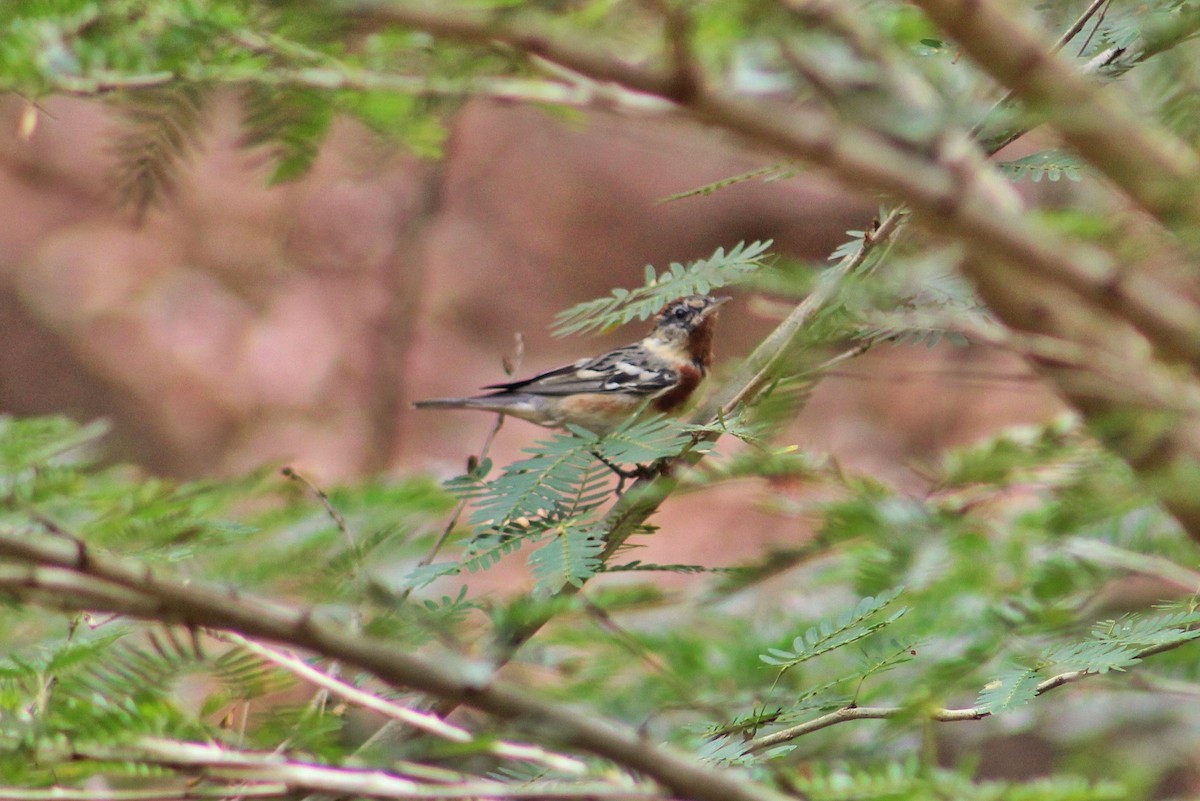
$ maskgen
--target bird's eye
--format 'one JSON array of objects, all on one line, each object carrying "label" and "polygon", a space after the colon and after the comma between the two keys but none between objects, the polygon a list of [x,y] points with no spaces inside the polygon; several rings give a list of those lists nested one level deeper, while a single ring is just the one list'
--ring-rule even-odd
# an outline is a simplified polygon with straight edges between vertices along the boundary
[{"label": "bird's eye", "polygon": [[673,311],[673,315],[676,319],[681,320],[685,319],[688,315],[688,310],[682,306],[678,306]]}]

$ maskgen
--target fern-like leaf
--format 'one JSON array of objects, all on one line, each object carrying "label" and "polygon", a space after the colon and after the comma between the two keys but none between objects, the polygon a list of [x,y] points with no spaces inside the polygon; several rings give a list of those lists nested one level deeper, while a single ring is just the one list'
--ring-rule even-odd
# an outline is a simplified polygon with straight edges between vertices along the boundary
[{"label": "fern-like leaf", "polygon": [[466,554],[460,563],[455,573],[465,570],[473,573],[488,569],[498,563],[500,559],[520,548],[524,540],[521,536],[507,533],[495,533],[477,537],[473,540]]},{"label": "fern-like leaf", "polygon": [[[693,443],[692,428],[675,419],[659,415],[629,420],[602,437],[595,437],[588,451],[598,453],[611,462],[619,464],[647,464],[664,457],[678,454]],[[694,445],[699,448],[711,447],[709,442],[699,442]],[[581,430],[575,430],[576,435],[586,438],[590,435]]]},{"label": "fern-like leaf", "polygon": [[1072,181],[1081,181],[1083,163],[1071,153],[1057,150],[1047,150],[1017,159],[997,163],[997,167],[1014,181],[1027,177],[1034,182],[1038,182],[1045,178],[1053,182],[1065,177]]},{"label": "fern-like leaf", "polygon": [[978,697],[976,705],[979,709],[994,714],[1029,703],[1037,694],[1037,687],[1042,680],[1040,675],[1034,669],[1017,667],[1007,671],[984,687]]},{"label": "fern-like leaf", "polygon": [[327,93],[309,89],[292,88],[284,89],[253,87],[248,89],[243,101],[244,113],[242,147],[268,146],[275,159],[275,168],[268,182],[273,184],[294,180],[307,172],[317,155],[333,119],[334,107],[332,97]]},{"label": "fern-like leaf", "polygon": [[530,556],[529,562],[537,583],[535,591],[542,594],[549,594],[568,584],[579,587],[600,569],[604,543],[596,526],[564,524],[551,531],[547,542]]},{"label": "fern-like leaf", "polygon": [[0,473],[7,482],[19,474],[36,467],[40,471],[61,463],[78,463],[88,450],[109,430],[107,424],[97,423],[82,426],[64,417],[53,417],[18,419],[8,416],[0,416]]},{"label": "fern-like leaf", "polygon": [[475,484],[470,495],[475,505],[469,521],[481,531],[497,531],[509,534],[522,534],[536,527],[536,521],[578,516],[582,511],[598,504],[606,496],[606,469],[596,461],[591,450],[596,440],[565,433],[537,443],[535,447],[526,450],[532,457],[508,465],[495,480]]},{"label": "fern-like leaf", "polygon": [[797,174],[797,169],[780,165],[768,165],[707,184],[667,196],[660,201],[664,203],[690,198],[710,195],[727,188],[759,177],[765,183],[793,177]]},{"label": "fern-like leaf", "polygon": [[631,290],[616,288],[610,296],[579,304],[558,314],[553,329],[555,336],[584,332],[607,331],[637,319],[646,320],[673,299],[692,294],[708,294],[712,289],[742,281],[765,264],[767,251],[772,244],[770,240],[739,244],[727,252],[719,247],[711,257],[688,264],[673,263],[660,274],[651,265],[645,267],[645,285]]},{"label": "fern-like leaf", "polygon": [[846,610],[835,618],[822,620],[819,624],[806,630],[804,634],[794,639],[791,650],[772,648],[758,658],[765,663],[787,670],[816,657],[862,639],[896,621],[908,611],[905,607],[898,608],[886,617],[873,621],[867,620],[892,604],[900,595],[902,587],[872,597],[868,596],[860,600],[852,610]]},{"label": "fern-like leaf", "polygon": [[1052,664],[1065,671],[1084,671],[1101,674],[1113,671],[1122,671],[1140,661],[1138,650],[1117,643],[1098,641],[1062,644],[1048,649],[1043,653],[1047,663]]},{"label": "fern-like leaf", "polygon": [[1107,621],[1096,625],[1093,629],[1093,637],[1099,640],[1137,649],[1141,649],[1187,641],[1200,637],[1200,629],[1190,628],[1200,623],[1200,611],[1182,611],[1175,613],[1146,616],[1132,616],[1113,621]]},{"label": "fern-like leaf", "polygon": [[839,262],[851,255],[858,252],[863,246],[865,237],[865,232],[861,230],[851,230],[846,232],[851,238],[840,245],[832,252],[828,258],[829,261]]},{"label": "fern-like leaf", "polygon": [[112,149],[116,161],[113,181],[121,204],[132,208],[140,219],[151,206],[161,202],[173,193],[179,168],[198,143],[206,96],[203,88],[195,84],[181,82],[169,86],[127,91],[118,96],[116,108],[120,121],[120,130]]}]

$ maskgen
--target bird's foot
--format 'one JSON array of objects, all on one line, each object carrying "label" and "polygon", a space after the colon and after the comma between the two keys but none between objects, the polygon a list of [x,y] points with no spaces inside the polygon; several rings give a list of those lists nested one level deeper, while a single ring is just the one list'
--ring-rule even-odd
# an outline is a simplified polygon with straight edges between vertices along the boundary
[{"label": "bird's foot", "polygon": [[650,479],[654,478],[661,474],[664,460],[659,460],[649,465],[635,464],[629,469],[616,464],[596,451],[592,451],[592,455],[600,462],[618,476],[618,483],[616,489],[616,494],[621,496],[625,487],[625,482],[629,480]]}]

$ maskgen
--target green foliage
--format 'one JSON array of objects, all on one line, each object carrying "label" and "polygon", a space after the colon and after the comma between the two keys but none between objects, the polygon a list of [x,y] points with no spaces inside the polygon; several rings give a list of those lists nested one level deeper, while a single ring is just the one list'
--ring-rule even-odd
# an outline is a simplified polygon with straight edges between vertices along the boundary
[{"label": "green foliage", "polygon": [[602,568],[601,555],[605,547],[601,532],[597,527],[572,525],[559,525],[548,533],[548,542],[531,555],[530,562],[539,589],[544,592],[559,590],[565,583],[579,587]]},{"label": "green foliage", "polygon": [[529,541],[541,546],[529,556],[539,593],[553,592],[565,584],[579,586],[602,568],[603,533],[599,527],[601,507],[612,498],[613,468],[622,465],[648,465],[661,458],[677,455],[686,448],[704,448],[706,444],[695,441],[693,429],[660,414],[635,418],[602,436],[580,428],[557,434],[524,450],[531,456],[505,466],[498,477],[487,479],[493,465],[485,460],[473,472],[449,481],[446,487],[472,504],[469,519],[473,533],[461,559],[418,567],[407,579],[417,588],[445,576],[488,569]]},{"label": "green foliage", "polygon": [[898,608],[885,617],[868,622],[875,615],[892,604],[900,595],[902,589],[898,588],[893,591],[861,599],[853,609],[847,610],[834,619],[827,619],[808,629],[803,634],[792,641],[791,650],[772,648],[759,657],[766,664],[780,667],[782,672],[821,655],[858,641],[895,622],[908,611],[905,607]]},{"label": "green foliage", "polygon": [[152,205],[171,195],[178,172],[190,151],[197,146],[205,111],[205,94],[201,86],[181,84],[165,87],[125,92],[116,108],[122,121],[120,132],[112,148],[116,161],[115,182],[121,203],[131,206],[140,216]]},{"label": "green foliage", "polygon": [[712,195],[722,190],[745,182],[750,180],[759,179],[767,183],[793,177],[797,174],[796,168],[789,168],[778,165],[758,168],[695,188],[667,196],[662,202],[667,202]]},{"label": "green foliage", "polygon": [[719,247],[711,257],[687,264],[674,263],[660,274],[650,265],[645,266],[645,285],[630,290],[614,289],[611,296],[581,303],[556,315],[554,333],[561,336],[583,332],[610,330],[635,319],[646,320],[671,300],[691,294],[708,294],[714,289],[744,280],[764,265],[771,241],[758,241],[748,244],[740,243],[727,252]]},{"label": "green foliage", "polygon": [[996,166],[1005,174],[1014,180],[1028,178],[1034,182],[1038,182],[1045,178],[1053,182],[1065,177],[1072,181],[1081,181],[1083,165],[1073,154],[1056,150],[1047,150],[1017,159],[997,162]]},{"label": "green foliage", "polygon": [[[905,347],[996,325],[965,282],[949,278],[962,254],[915,236],[877,247],[866,225],[829,258],[866,257],[852,275],[787,262],[767,271],[769,242],[758,241],[645,275],[644,283],[562,312],[557,333],[600,331],[653,315],[666,300],[741,282],[773,297],[758,308],[788,314],[784,300],[830,291],[773,373],[765,397],[725,418],[693,426],[647,416],[601,438],[580,429],[549,435],[508,466],[484,459],[446,493],[432,479],[411,477],[329,488],[334,516],[301,483],[272,474],[180,484],[101,464],[103,426],[0,418],[0,525],[5,533],[80,544],[166,576],[226,587],[230,596],[303,609],[376,646],[465,656],[480,685],[508,680],[595,718],[598,731],[614,718],[698,761],[816,800],[917,798],[1044,801],[1146,797],[1185,763],[1160,746],[1166,736],[1186,755],[1196,751],[1191,721],[1172,693],[1195,694],[1200,677],[1194,592],[1197,549],[1125,464],[1105,454],[1075,417],[1009,430],[941,454],[905,440],[904,477],[875,478],[797,441],[791,427],[833,346],[889,340]],[[900,145],[911,158],[945,158],[1000,92],[914,4],[703,3],[583,2],[422,4],[488,15],[481,36],[461,42],[387,22],[393,3],[357,15],[325,2],[21,0],[0,4],[0,87],[30,104],[55,93],[113,97],[115,186],[138,212],[166,199],[202,139],[214,96],[238,96],[244,112],[241,142],[273,157],[272,181],[292,180],[309,170],[340,113],[431,158],[441,152],[444,114],[470,97],[636,109],[646,98],[522,53],[559,35],[631,64],[690,66],[744,104],[770,97],[768,128],[795,109],[819,109],[832,143]],[[36,574],[19,559],[0,559],[0,784],[10,787],[184,788],[192,796],[241,794],[218,774],[143,760],[133,748],[146,735],[392,774],[445,785],[488,775],[528,795],[555,773],[506,737],[562,748],[555,725],[460,717],[475,739],[448,745],[420,735],[373,742],[355,701],[316,693],[286,669],[221,633],[89,612],[71,570]],[[1179,47],[1140,67],[1136,90],[1124,96],[1189,143],[1199,132],[1191,3],[1109,3],[1063,55],[1148,41],[1148,52]],[[608,524],[645,499],[618,495],[613,466],[652,468],[713,435],[722,441],[696,468],[675,464],[666,511],[627,542],[610,541]],[[991,782],[972,773],[991,736],[1027,732],[1047,741],[1053,776],[1019,783]],[[684,520],[727,491],[752,498],[756,513],[720,532],[740,550],[691,550]],[[1109,215],[1075,207],[1030,210],[1037,222],[1077,241],[1102,242],[1117,230]],[[299,654],[311,667],[380,699],[424,710],[438,705],[313,654]],[[1080,161],[1054,149],[997,166],[1012,179],[1079,180]],[[796,168],[788,160],[671,196],[705,196],[746,181],[790,179]],[[480,575],[525,551],[536,591],[503,573],[504,592],[484,592]],[[645,774],[598,758],[580,762],[585,778],[642,788]],[[1083,4],[1041,3],[1032,9],[1052,40]],[[1143,597],[1121,591],[1132,578],[1177,601],[1150,613]],[[653,535],[671,558],[632,558],[629,551]],[[1023,714],[943,725],[943,710],[979,718],[1023,706]],[[533,35],[498,44],[494,32],[527,26]],[[885,722],[826,717],[866,709]],[[466,504],[464,525],[448,526],[456,498]],[[934,752],[952,743],[954,771]],[[115,749],[111,757],[88,757],[88,746]],[[866,160],[856,145],[834,155]],[[1089,716],[1073,715],[1085,692]]]},{"label": "green foliage", "polygon": [[994,781],[977,783],[958,773],[944,770],[924,768],[916,759],[902,762],[890,762],[878,767],[868,768],[841,763],[819,767],[810,773],[791,778],[789,783],[813,801],[840,801],[906,798],[911,799],[955,798],[966,801],[1118,801],[1129,798],[1128,788],[1114,782],[1092,783],[1081,777],[1065,776],[1037,780],[1024,784]]},{"label": "green foliage", "polygon": [[326,93],[304,89],[269,90],[261,87],[249,87],[243,100],[245,114],[242,144],[247,147],[268,146],[272,151],[276,165],[269,182],[278,183],[294,179],[306,173],[317,155],[321,144],[333,118],[332,98]]},{"label": "green foliage", "polygon": [[1130,615],[1118,620],[1100,622],[1094,627],[1091,638],[1083,641],[1059,643],[1045,648],[1037,661],[1038,667],[1010,669],[984,687],[979,696],[978,707],[993,714],[1031,702],[1039,693],[1051,667],[1058,673],[1072,672],[1098,674],[1124,670],[1138,664],[1149,649],[1164,649],[1185,643],[1200,636],[1200,629],[1188,628],[1200,622],[1200,615],[1193,610],[1164,615],[1144,616]]},{"label": "green foliage", "polygon": [[[349,522],[351,543],[319,505],[283,477],[261,474],[234,481],[181,484],[147,478],[130,469],[96,465],[103,425],[79,426],[60,418],[22,420],[0,417],[0,524],[6,532],[25,531],[84,541],[91,549],[129,554],[152,568],[259,593],[276,593],[336,611],[346,604],[355,609],[365,628],[397,642],[418,643],[464,618],[474,607],[465,596],[397,607],[384,570],[420,548],[451,500],[433,483],[423,479],[332,490],[331,495]],[[146,772],[134,759],[111,764],[69,763],[67,771],[51,757],[65,739],[77,744],[129,744],[146,735],[200,741],[225,738],[220,720],[232,710],[248,706],[262,710],[253,734],[264,748],[290,737],[294,743],[323,748],[344,738],[346,720],[328,711],[302,704],[291,718],[263,701],[298,688],[296,677],[244,650],[191,630],[138,624],[120,617],[38,614],[10,603],[0,621],[0,777],[8,784],[37,786],[123,771]],[[271,558],[294,549],[303,558]],[[0,574],[18,567],[0,559]]]}]

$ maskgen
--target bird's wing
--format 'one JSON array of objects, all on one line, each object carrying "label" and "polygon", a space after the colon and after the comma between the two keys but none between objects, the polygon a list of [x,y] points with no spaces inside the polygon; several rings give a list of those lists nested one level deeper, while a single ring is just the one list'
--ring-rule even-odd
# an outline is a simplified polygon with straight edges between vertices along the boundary
[{"label": "bird's wing", "polygon": [[611,392],[641,395],[653,395],[675,385],[679,374],[659,358],[655,357],[638,343],[611,351],[600,356],[550,370],[521,381],[490,385],[484,388],[507,392],[521,392],[539,395],[564,396],[585,393],[600,393]]}]

